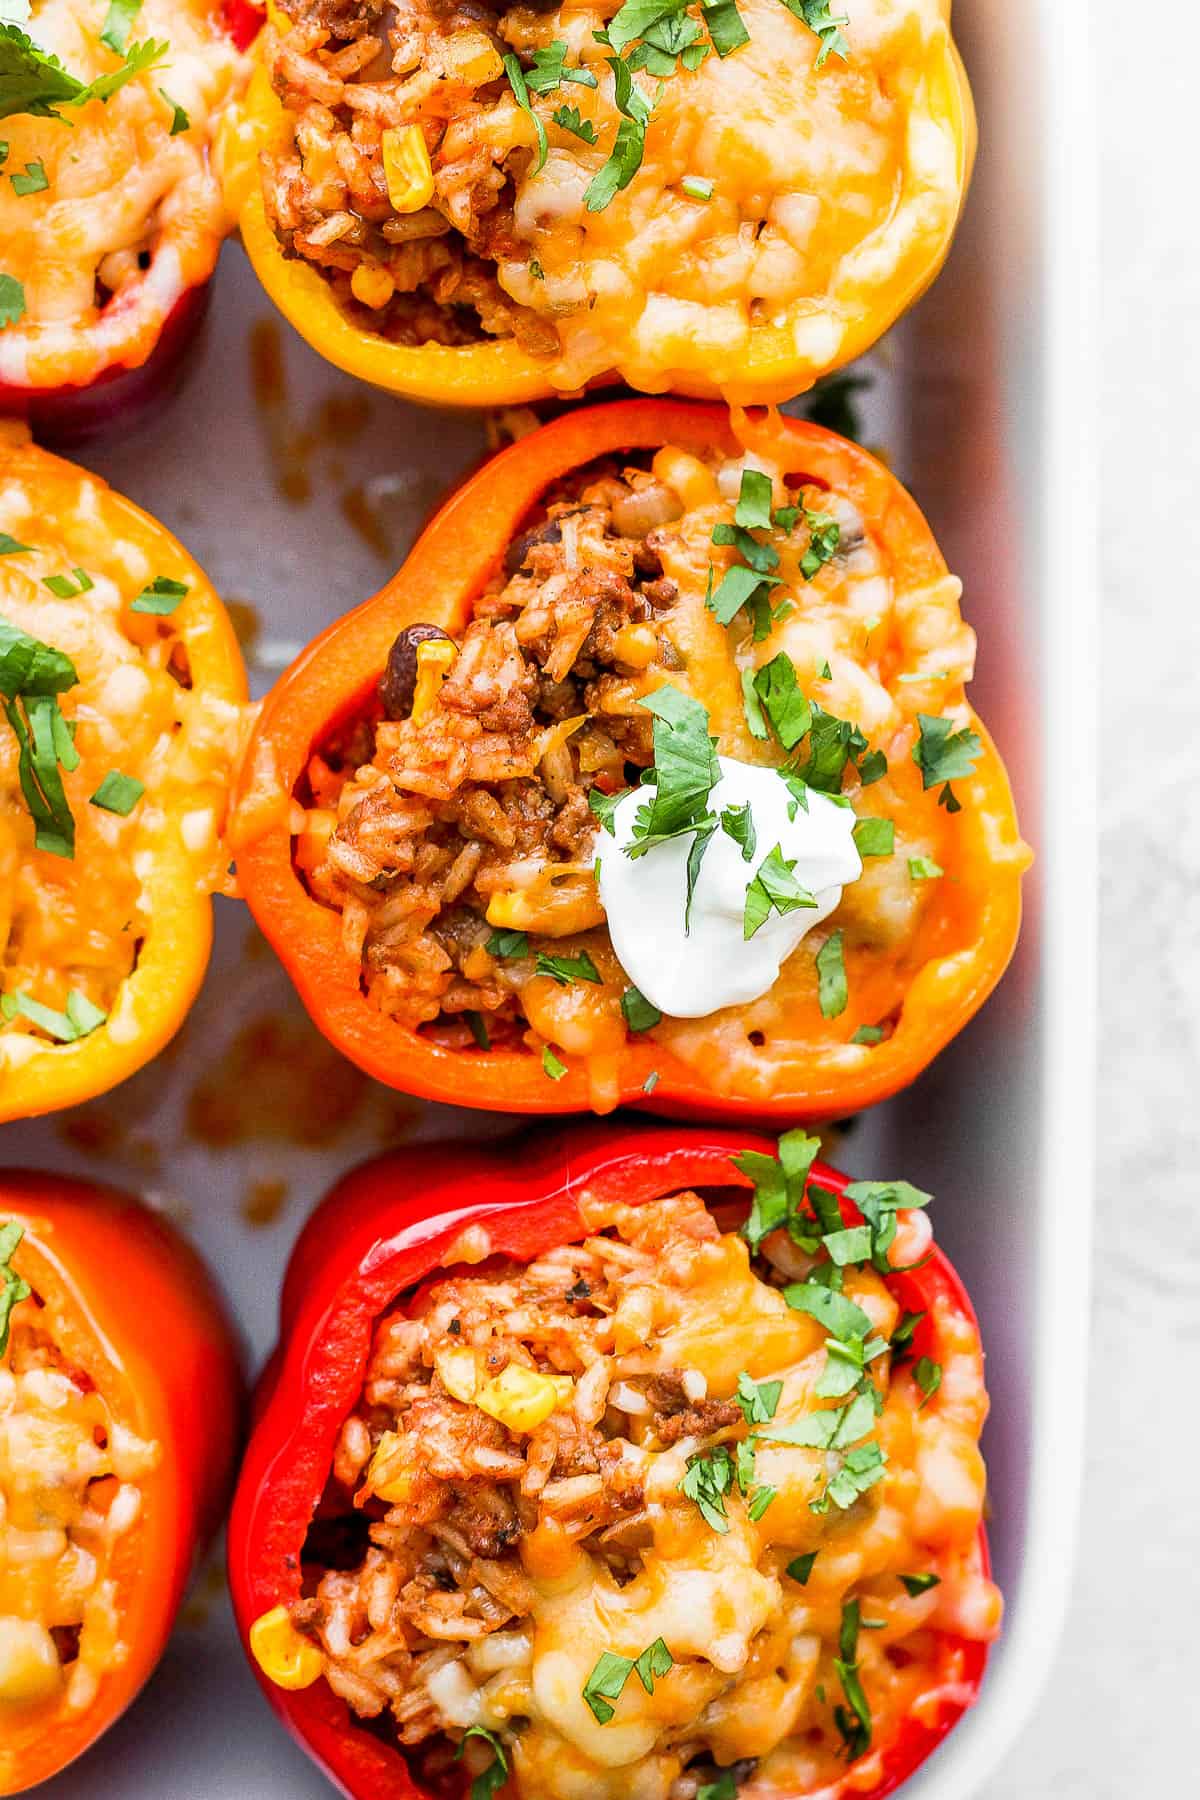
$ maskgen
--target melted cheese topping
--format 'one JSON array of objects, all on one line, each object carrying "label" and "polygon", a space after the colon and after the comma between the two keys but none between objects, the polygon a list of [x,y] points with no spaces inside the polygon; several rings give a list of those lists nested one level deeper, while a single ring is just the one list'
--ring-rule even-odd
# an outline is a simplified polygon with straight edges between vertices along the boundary
[{"label": "melted cheese topping", "polygon": [[[143,0],[128,42],[168,41],[162,64],[131,79],[109,101],[64,108],[62,119],[17,115],[5,119],[6,178],[40,162],[48,184],[41,191],[18,195],[9,179],[0,180],[0,269],[23,284],[25,316],[0,332],[0,381],[35,387],[86,383],[110,365],[139,366],[153,350],[163,324],[184,293],[208,280],[230,223],[211,155],[219,115],[244,86],[250,64],[224,33],[215,0]],[[85,84],[120,67],[124,59],[99,42],[108,0],[34,0],[32,15],[22,28]],[[162,90],[188,114],[189,127],[172,137],[173,110]]]},{"label": "melted cheese topping", "polygon": [[136,1438],[111,1419],[107,1405],[84,1374],[64,1368],[52,1342],[17,1315],[6,1365],[0,1365],[0,1743],[26,1710],[57,1704],[66,1713],[83,1711],[91,1704],[102,1676],[126,1655],[116,1588],[109,1569],[115,1544],[138,1523],[142,1498],[138,1482],[157,1464],[158,1448]]},{"label": "melted cheese topping", "polygon": [[[0,529],[31,549],[0,558],[0,614],[16,627],[69,656],[80,679],[59,698],[62,714],[74,727],[78,767],[61,775],[76,827],[75,855],[72,861],[34,848],[34,824],[20,788],[18,739],[0,719],[0,945],[3,951],[2,987],[61,1012],[73,990],[109,1014],[107,1030],[115,1042],[137,1037],[139,1022],[122,988],[150,925],[150,879],[164,844],[186,851],[198,894],[213,892],[226,876],[220,836],[231,773],[245,721],[245,708],[189,687],[184,641],[170,619],[132,613],[129,605],[156,576],[194,580],[194,571],[163,534],[165,564],[153,565],[143,545],[113,532],[115,513],[99,483],[57,484],[56,497],[73,491],[76,503],[50,517],[35,480],[9,472],[0,453]],[[0,1019],[0,1075],[48,1048],[48,1035],[29,1018]],[[112,770],[143,782],[145,792],[125,818],[94,805],[89,800]],[[93,586],[62,600],[45,588],[46,577],[65,577],[82,567]]]},{"label": "melted cheese topping", "polygon": [[[777,0],[748,0],[740,9],[751,40],[725,59],[711,53],[695,73],[678,68],[661,83],[644,71],[633,78],[647,101],[659,96],[647,127],[642,167],[602,211],[587,212],[583,192],[608,155],[617,118],[608,50],[592,37],[616,10],[608,5],[510,14],[504,36],[528,53],[559,38],[598,81],[595,91],[575,84],[533,101],[552,145],[544,169],[518,178],[514,218],[522,255],[499,263],[500,284],[521,303],[555,319],[564,351],[548,372],[555,385],[572,389],[614,368],[633,386],[654,392],[695,384],[735,394],[752,327],[770,324],[782,333],[798,369],[818,373],[844,360],[846,335],[917,263],[931,271],[953,228],[961,199],[960,146],[926,79],[948,44],[949,0],[855,0],[846,32],[851,54],[814,67],[819,39]],[[476,138],[534,142],[528,120],[508,98],[481,118]],[[565,99],[595,125],[599,142],[593,150],[551,120]],[[692,199],[680,185],[688,176],[713,182],[711,200]]]}]

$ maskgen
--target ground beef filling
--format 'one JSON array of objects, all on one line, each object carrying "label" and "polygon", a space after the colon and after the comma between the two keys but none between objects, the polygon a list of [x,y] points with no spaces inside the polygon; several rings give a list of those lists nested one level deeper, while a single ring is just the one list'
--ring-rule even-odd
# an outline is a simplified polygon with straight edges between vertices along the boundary
[{"label": "ground beef filling", "polygon": [[[263,189],[267,216],[286,252],[320,267],[341,307],[355,324],[396,344],[458,344],[510,336],[534,356],[555,357],[561,347],[554,324],[509,298],[497,282],[495,264],[520,252],[513,235],[513,171],[529,162],[529,151],[509,148],[502,163],[471,134],[471,120],[507,93],[497,12],[473,0],[296,0],[281,8],[292,28],[264,31],[264,53],[275,89],[295,124],[291,147],[263,155]],[[388,172],[389,133],[405,132],[417,116],[431,157],[433,183],[428,202],[411,211]]]},{"label": "ground beef filling", "polygon": [[[928,1504],[973,1489],[982,1508],[982,1468],[975,1445],[984,1410],[976,1339],[965,1345],[974,1393],[955,1425],[916,1410],[920,1397],[909,1378],[896,1382],[886,1354],[873,1363],[890,1484],[866,1489],[847,1509],[810,1504],[832,1473],[821,1453],[766,1443],[767,1415],[790,1424],[809,1410],[825,1355],[822,1329],[786,1304],[779,1289],[813,1265],[779,1232],[755,1255],[690,1192],[641,1206],[593,1206],[584,1241],[552,1250],[527,1265],[451,1272],[411,1295],[377,1324],[360,1401],[340,1431],[329,1483],[304,1548],[303,1596],[290,1607],[291,1623],[320,1654],[322,1674],[357,1715],[409,1751],[419,1779],[438,1792],[466,1732],[481,1726],[505,1743],[522,1793],[625,1797],[634,1766],[649,1800],[687,1800],[730,1765],[744,1778],[761,1758],[755,1794],[810,1792],[845,1768],[834,1663],[844,1605],[853,1592],[878,1633],[862,1654],[883,1740],[892,1714],[912,1704],[931,1663],[932,1596],[911,1601],[893,1570],[928,1569],[931,1541],[943,1544],[940,1581],[970,1563],[978,1521],[969,1511],[945,1530],[912,1513],[922,1438],[956,1461],[956,1475],[930,1477]],[[634,1654],[661,1634],[675,1657],[660,1711],[633,1690],[616,1726],[594,1725],[578,1698],[601,1651]],[[900,1316],[886,1285],[868,1268],[846,1272],[846,1289],[887,1338]],[[684,1477],[713,1455],[744,1471],[704,1514]],[[813,1587],[786,1571],[798,1550],[829,1554]],[[493,1753],[476,1735],[465,1744],[467,1770],[479,1773]],[[995,1592],[977,1572],[965,1578],[994,1611]],[[746,1361],[768,1385],[755,1403]]]},{"label": "ground beef filling", "polygon": [[674,493],[642,469],[594,470],[557,498],[509,548],[505,570],[480,598],[433,704],[414,707],[418,640],[437,629],[417,626],[398,641],[380,691],[388,716],[360,722],[310,762],[311,808],[298,851],[312,892],[342,912],[346,948],[362,960],[367,991],[383,1010],[411,1027],[435,1027],[441,1040],[466,1048],[485,1031],[490,1042],[513,1040],[526,1028],[525,989],[536,974],[532,951],[499,942],[486,911],[545,933],[545,949],[577,949],[580,932],[610,994],[618,1037],[624,1034],[616,1001],[625,985],[607,940],[590,865],[599,826],[587,799],[591,788],[615,792],[635,781],[652,760],[652,716],[633,702],[631,684],[652,661],[667,670],[681,661],[669,635],[676,585],[663,577],[655,538],[683,508]]},{"label": "ground beef filling", "polygon": [[122,1623],[110,1564],[117,1541],[133,1528],[141,1512],[142,1496],[138,1481],[155,1463],[156,1451],[117,1425],[87,1372],[69,1365],[36,1317],[14,1321],[6,1362],[0,1366],[0,1737],[6,1710],[57,1703],[69,1712],[84,1711],[92,1702],[104,1673],[123,1658]]}]

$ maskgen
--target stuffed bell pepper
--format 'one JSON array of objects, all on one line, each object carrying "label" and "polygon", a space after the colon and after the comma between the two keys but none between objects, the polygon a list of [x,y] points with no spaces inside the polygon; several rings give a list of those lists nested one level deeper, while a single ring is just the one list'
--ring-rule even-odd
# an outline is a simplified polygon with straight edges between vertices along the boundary
[{"label": "stuffed bell pepper", "polygon": [[914,503],[878,461],[817,426],[666,401],[638,401],[571,413],[498,455],[438,513],[389,586],[318,639],[269,696],[247,759],[234,833],[246,897],[326,1036],[373,1075],[415,1095],[499,1110],[557,1112],[631,1104],[678,1113],[816,1118],[844,1115],[904,1087],[966,1021],[998,981],[1015,944],[1025,863],[1004,768],[964,695],[976,645],[958,610],[960,593]]},{"label": "stuffed bell pepper", "polygon": [[137,1694],[161,1655],[198,1553],[217,1529],[232,1474],[241,1415],[241,1383],[237,1353],[223,1308],[198,1259],[161,1219],[130,1198],[64,1177],[0,1174],[0,1795],[23,1793],[68,1766],[108,1728]]},{"label": "stuffed bell pepper", "polygon": [[246,723],[244,670],[230,621],[203,572],[165,529],[102,482],[24,441],[24,426],[0,427],[0,940],[5,950],[0,999],[0,1120],[56,1110],[102,1093],[149,1060],[180,1026],[204,974],[211,940],[211,894],[228,879],[221,838],[231,777]]},{"label": "stuffed bell pepper", "polygon": [[34,0],[2,14],[0,38],[0,413],[26,418],[43,435],[71,442],[115,421],[125,422],[168,385],[201,321],[221,242],[230,227],[214,157],[217,124],[245,84],[249,66],[243,52],[262,20],[247,0]]},{"label": "stuffed bell pepper", "polygon": [[535,5],[277,0],[255,56],[258,66],[225,159],[230,201],[261,282],[289,320],[332,363],[389,390],[439,404],[498,405],[569,392],[618,376],[634,387],[749,400],[784,400],[871,346],[933,278],[947,251],[969,179],[975,129],[969,89],[949,32],[950,0],[849,0],[845,11],[819,0],[665,0]]},{"label": "stuffed bell pepper", "polygon": [[586,1128],[516,1149],[426,1148],[365,1166],[340,1184],[303,1232],[285,1284],[281,1345],[269,1369],[229,1531],[234,1608],[265,1691],[292,1732],[350,1800],[497,1794],[552,1800],[756,1800],[883,1796],[915,1769],[976,1697],[1002,1608],[988,1571],[980,1433],[987,1409],[979,1331],[963,1287],[931,1240],[923,1193],[904,1182],[850,1182],[815,1160],[817,1141],[793,1130],[776,1143],[720,1130]]}]

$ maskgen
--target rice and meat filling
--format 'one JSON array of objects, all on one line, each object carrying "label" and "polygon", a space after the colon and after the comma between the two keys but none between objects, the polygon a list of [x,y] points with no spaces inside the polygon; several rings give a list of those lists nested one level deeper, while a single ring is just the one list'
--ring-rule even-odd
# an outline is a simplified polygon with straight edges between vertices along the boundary
[{"label": "rice and meat filling", "polygon": [[[825,1380],[826,1329],[784,1298],[784,1282],[807,1277],[815,1261],[778,1232],[753,1257],[743,1238],[722,1231],[700,1196],[687,1192],[639,1207],[594,1207],[587,1237],[522,1265],[446,1274],[378,1322],[359,1405],[342,1426],[329,1485],[305,1549],[305,1593],[290,1612],[335,1693],[413,1752],[416,1773],[439,1792],[458,1749],[477,1771],[498,1754],[511,1759],[522,1793],[572,1800],[685,1800],[732,1764],[748,1796],[815,1791],[866,1748],[847,1722],[835,1660],[850,1618],[867,1620],[856,1654],[878,1742],[929,1684],[935,1630],[990,1636],[1000,1601],[974,1558],[985,1481],[976,1443],[986,1410],[977,1337],[962,1320],[951,1334],[937,1406],[923,1411],[910,1366],[886,1351],[900,1308],[871,1266],[845,1270],[844,1294],[870,1322],[868,1444],[848,1453],[815,1449],[797,1423],[838,1386]],[[894,1253],[904,1262],[929,1244],[923,1219],[907,1214]],[[639,1676],[613,1687],[596,1672],[633,1667]]]},{"label": "rice and meat filling", "polygon": [[119,1544],[137,1523],[143,1502],[139,1482],[156,1464],[157,1451],[116,1422],[87,1372],[70,1364],[37,1315],[14,1318],[7,1358],[0,1366],[0,1738],[6,1711],[14,1718],[22,1707],[59,1703],[66,1712],[81,1712],[91,1705],[104,1672],[121,1663],[125,1653],[112,1563]]},{"label": "rice and meat filling", "polygon": [[[292,24],[282,35],[267,26],[267,55],[275,86],[295,120],[295,142],[288,151],[264,154],[264,194],[269,218],[285,250],[322,268],[342,308],[353,321],[397,344],[464,344],[485,337],[514,337],[531,354],[552,356],[560,346],[553,324],[509,298],[496,279],[497,260],[521,253],[513,237],[513,183],[482,145],[470,142],[469,122],[480,74],[484,95],[496,100],[504,86],[496,12],[471,0],[446,5],[437,0],[311,0],[281,8]],[[409,210],[393,160],[395,137],[415,107],[443,140],[428,204]]]},{"label": "rice and meat filling", "polygon": [[[869,1025],[871,1043],[884,1039],[926,950],[922,927],[937,905],[937,882],[912,875],[953,850],[947,811],[922,794],[909,756],[920,708],[959,706],[975,643],[958,612],[959,585],[951,579],[912,595],[895,591],[884,555],[849,500],[793,477],[776,479],[779,500],[811,522],[772,536],[782,560],[767,633],[738,620],[728,630],[713,612],[713,542],[728,541],[746,458],[703,461],[668,446],[643,465],[594,466],[549,495],[478,599],[457,644],[435,626],[411,625],[397,640],[379,691],[384,716],[361,720],[310,758],[306,804],[295,813],[296,860],[313,895],[342,913],[344,947],[362,966],[367,995],[388,1016],[453,1048],[550,1044],[587,1058],[596,1101],[631,1030],[649,1031],[684,1061],[718,1063],[708,1078],[767,1092],[789,1057]],[[822,730],[797,772],[877,818],[895,853],[874,858],[826,924],[786,961],[770,994],[717,1014],[726,1030],[717,1050],[711,1024],[630,1011],[630,984],[613,951],[593,865],[603,848],[597,802],[638,783],[654,761],[653,717],[641,701],[666,683],[701,701],[722,754],[778,768],[785,753],[746,712],[745,684],[773,658],[792,668]],[[833,931],[844,940],[850,1003],[835,1022],[820,1004],[813,954]],[[876,749],[871,780],[847,719],[869,721],[873,741],[896,746],[890,768]],[[935,677],[911,672],[937,657]]]}]

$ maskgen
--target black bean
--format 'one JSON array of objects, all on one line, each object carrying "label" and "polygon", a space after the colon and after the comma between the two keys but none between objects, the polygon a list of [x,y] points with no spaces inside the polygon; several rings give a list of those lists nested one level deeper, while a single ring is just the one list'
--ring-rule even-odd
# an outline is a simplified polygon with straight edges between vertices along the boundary
[{"label": "black bean", "polygon": [[433,624],[418,623],[406,627],[396,638],[390,650],[386,670],[379,684],[379,691],[385,714],[390,720],[406,719],[412,711],[417,675],[417,646],[424,642],[448,638],[448,633]]},{"label": "black bean", "polygon": [[539,544],[557,544],[561,542],[561,528],[557,520],[546,520],[540,525],[524,533],[509,544],[505,557],[505,571],[510,578],[516,575],[525,564],[532,549]]}]

